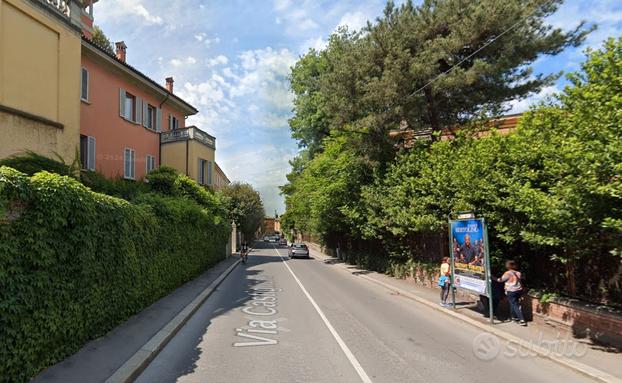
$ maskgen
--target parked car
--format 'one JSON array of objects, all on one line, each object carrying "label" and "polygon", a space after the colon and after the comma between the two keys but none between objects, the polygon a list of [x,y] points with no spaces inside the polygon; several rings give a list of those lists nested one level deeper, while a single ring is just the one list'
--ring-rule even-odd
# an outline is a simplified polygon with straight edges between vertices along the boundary
[{"label": "parked car", "polygon": [[283,238],[279,239],[279,246],[287,246],[287,239]]},{"label": "parked car", "polygon": [[270,236],[269,238],[269,242],[272,243],[277,243],[279,239],[279,237],[277,236]]},{"label": "parked car", "polygon": [[269,242],[270,240],[270,236],[267,235],[263,237],[263,241],[265,242]]},{"label": "parked car", "polygon": [[289,253],[289,258],[302,257],[309,258],[310,256],[309,250],[306,244],[302,243],[293,243],[289,248],[288,254]]}]

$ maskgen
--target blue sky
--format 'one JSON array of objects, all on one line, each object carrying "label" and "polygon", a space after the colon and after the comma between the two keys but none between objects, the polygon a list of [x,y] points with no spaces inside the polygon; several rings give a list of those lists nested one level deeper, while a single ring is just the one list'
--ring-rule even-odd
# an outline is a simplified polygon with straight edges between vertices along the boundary
[{"label": "blue sky", "polygon": [[[194,124],[217,137],[217,161],[231,179],[251,183],[261,192],[268,215],[276,209],[280,214],[285,209],[277,187],[284,183],[289,167],[288,162],[298,151],[297,145],[290,137],[287,120],[291,113],[292,99],[286,76],[298,57],[312,47],[321,49],[329,35],[340,25],[346,25],[351,29],[360,29],[366,22],[380,15],[385,4],[384,0],[335,1],[289,0],[100,0],[95,7],[95,19],[112,41],[125,41],[128,47],[127,61],[163,85],[165,76],[175,77],[175,92],[200,110],[200,114],[190,118],[187,124]],[[576,70],[583,58],[582,50],[589,46],[597,47],[605,37],[622,35],[622,0],[569,0],[550,21],[553,25],[568,28],[574,27],[582,19],[599,26],[582,47],[566,51],[557,56],[540,58],[535,64],[536,72],[546,73]],[[523,111],[532,103],[563,88],[564,79],[528,99],[511,102],[514,112]]]}]

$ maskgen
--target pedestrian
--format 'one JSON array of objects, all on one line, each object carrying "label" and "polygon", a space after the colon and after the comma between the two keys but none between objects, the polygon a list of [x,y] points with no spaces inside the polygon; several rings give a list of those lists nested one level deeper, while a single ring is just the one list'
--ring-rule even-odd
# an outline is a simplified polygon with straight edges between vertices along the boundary
[{"label": "pedestrian", "polygon": [[450,289],[450,270],[449,259],[448,257],[444,257],[440,266],[440,274],[438,284],[441,288],[440,295],[440,305],[447,308],[447,301]]},{"label": "pedestrian", "polygon": [[520,304],[520,299],[524,291],[523,284],[521,281],[521,273],[517,270],[518,268],[516,262],[512,260],[508,260],[505,265],[507,270],[497,281],[504,283],[504,288],[510,307],[510,315],[511,319],[523,326],[527,325],[524,318]]}]

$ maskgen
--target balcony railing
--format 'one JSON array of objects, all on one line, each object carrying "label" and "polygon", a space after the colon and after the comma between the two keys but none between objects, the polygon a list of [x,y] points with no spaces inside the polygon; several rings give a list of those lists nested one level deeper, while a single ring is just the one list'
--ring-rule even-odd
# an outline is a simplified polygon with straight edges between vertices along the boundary
[{"label": "balcony railing", "polygon": [[161,133],[161,143],[166,143],[179,141],[194,140],[198,141],[211,148],[215,150],[215,137],[214,137],[194,126],[190,126],[185,128],[168,131]]},{"label": "balcony railing", "polygon": [[40,0],[44,3],[46,3],[50,6],[54,8],[59,12],[65,16],[69,18],[71,17],[71,12],[70,7],[69,5],[70,1],[62,0]]}]

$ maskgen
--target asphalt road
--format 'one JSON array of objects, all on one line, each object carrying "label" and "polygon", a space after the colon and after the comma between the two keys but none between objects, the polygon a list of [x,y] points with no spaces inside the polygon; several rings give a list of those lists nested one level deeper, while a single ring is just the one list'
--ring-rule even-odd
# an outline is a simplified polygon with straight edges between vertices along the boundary
[{"label": "asphalt road", "polygon": [[142,383],[165,382],[391,382],[500,382],[508,383],[563,382],[592,382],[588,378],[574,373],[547,360],[532,356],[523,356],[501,353],[489,361],[487,351],[493,347],[479,330],[425,306],[393,294],[383,288],[334,266],[315,259],[287,259],[287,250],[259,243],[246,264],[236,268],[148,367],[136,381]]}]

